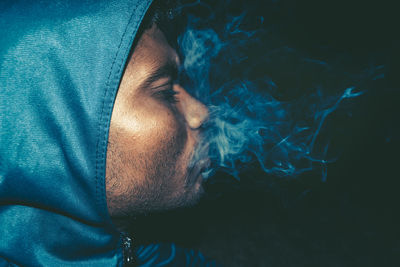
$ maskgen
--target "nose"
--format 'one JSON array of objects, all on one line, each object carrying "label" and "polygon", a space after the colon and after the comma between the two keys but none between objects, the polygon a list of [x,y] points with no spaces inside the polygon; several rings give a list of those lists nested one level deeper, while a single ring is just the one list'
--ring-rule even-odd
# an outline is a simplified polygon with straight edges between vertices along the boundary
[{"label": "nose", "polygon": [[190,128],[194,130],[200,128],[204,122],[206,122],[209,116],[209,112],[207,107],[202,103],[198,100],[190,95],[185,89],[178,85],[177,91],[179,92],[179,102],[184,116],[186,121]]}]

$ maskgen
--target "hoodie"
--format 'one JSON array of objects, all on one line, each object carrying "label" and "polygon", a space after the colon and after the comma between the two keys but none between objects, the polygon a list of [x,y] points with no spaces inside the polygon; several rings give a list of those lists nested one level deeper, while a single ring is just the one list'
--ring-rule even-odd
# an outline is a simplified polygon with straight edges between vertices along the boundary
[{"label": "hoodie", "polygon": [[[20,1],[10,0],[0,2],[0,107],[1,111],[0,168],[0,266],[124,266],[123,247],[128,243],[112,224],[107,208],[105,189],[105,170],[108,133],[114,100],[133,41],[151,0],[60,0]],[[142,247],[137,251],[144,265],[159,246]]]}]

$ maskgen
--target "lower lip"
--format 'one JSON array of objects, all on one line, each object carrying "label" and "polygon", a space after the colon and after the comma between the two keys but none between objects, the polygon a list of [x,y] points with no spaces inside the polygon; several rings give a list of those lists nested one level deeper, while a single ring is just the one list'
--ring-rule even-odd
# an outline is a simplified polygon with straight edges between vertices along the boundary
[{"label": "lower lip", "polygon": [[194,185],[195,190],[200,190],[201,186],[202,188],[203,181],[203,177],[201,173],[196,177],[196,179]]},{"label": "lower lip", "polygon": [[203,180],[203,176],[201,172],[197,175],[195,183],[201,183]]},{"label": "lower lip", "polygon": [[202,184],[204,176],[203,178],[203,176],[201,171],[197,172],[192,178],[192,184],[195,185],[196,185],[196,187]]}]

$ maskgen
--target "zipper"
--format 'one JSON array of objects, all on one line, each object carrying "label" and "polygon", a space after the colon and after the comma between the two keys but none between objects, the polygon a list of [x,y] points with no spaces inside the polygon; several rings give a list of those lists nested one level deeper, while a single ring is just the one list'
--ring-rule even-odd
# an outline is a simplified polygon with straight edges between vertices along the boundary
[{"label": "zipper", "polygon": [[123,247],[122,253],[123,251],[124,266],[136,266],[136,262],[133,251],[133,241],[127,234],[123,233],[121,233],[122,241],[122,249]]}]

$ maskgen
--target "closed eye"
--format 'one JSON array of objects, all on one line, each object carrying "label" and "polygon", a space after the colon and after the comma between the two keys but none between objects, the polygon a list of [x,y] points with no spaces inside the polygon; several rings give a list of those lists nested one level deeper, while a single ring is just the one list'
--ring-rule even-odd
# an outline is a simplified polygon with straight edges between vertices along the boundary
[{"label": "closed eye", "polygon": [[174,90],[174,85],[175,83],[171,80],[166,83],[163,84],[163,85],[152,88],[152,90],[156,91],[153,94],[159,97],[163,100],[167,101],[169,103],[174,104],[178,102],[179,101],[177,97],[178,92]]},{"label": "closed eye", "polygon": [[165,100],[172,104],[174,104],[178,102],[179,101],[177,97],[178,92],[176,91],[171,87],[171,88],[164,90],[160,91],[160,92]]}]

